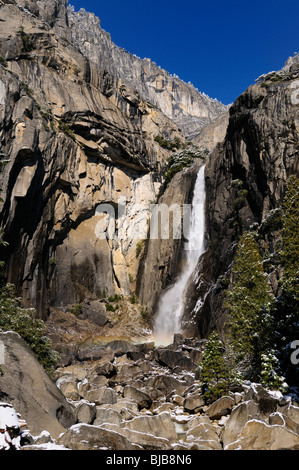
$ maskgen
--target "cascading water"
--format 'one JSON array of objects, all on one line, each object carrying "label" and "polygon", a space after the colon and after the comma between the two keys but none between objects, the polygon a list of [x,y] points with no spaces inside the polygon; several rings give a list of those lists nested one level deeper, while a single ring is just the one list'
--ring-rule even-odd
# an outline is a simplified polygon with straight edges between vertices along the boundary
[{"label": "cascading water", "polygon": [[204,174],[206,166],[202,166],[198,173],[194,189],[191,213],[191,221],[189,235],[185,248],[187,251],[185,268],[173,286],[166,291],[161,298],[154,324],[153,335],[156,345],[166,345],[171,343],[173,339],[173,335],[180,332],[181,324],[181,320],[184,312],[185,298],[185,291],[188,285],[188,282],[193,273],[198,261],[204,250],[205,216],[205,179]]}]

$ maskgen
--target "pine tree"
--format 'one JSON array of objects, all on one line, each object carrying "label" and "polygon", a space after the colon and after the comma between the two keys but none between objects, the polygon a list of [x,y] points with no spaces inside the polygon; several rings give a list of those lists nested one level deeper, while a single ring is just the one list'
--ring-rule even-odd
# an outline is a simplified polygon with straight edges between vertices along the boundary
[{"label": "pine tree", "polygon": [[225,393],[229,384],[229,377],[230,375],[228,367],[225,360],[225,348],[218,335],[214,330],[208,338],[203,354],[201,364],[201,371],[200,376],[202,384],[201,389],[203,395],[207,402],[209,402],[217,399]]},{"label": "pine tree", "polygon": [[284,211],[283,220],[283,232],[282,236],[283,246],[282,258],[284,271],[283,278],[283,291],[291,309],[298,320],[299,320],[299,292],[298,288],[299,282],[299,179],[293,174],[289,179],[283,206]]}]

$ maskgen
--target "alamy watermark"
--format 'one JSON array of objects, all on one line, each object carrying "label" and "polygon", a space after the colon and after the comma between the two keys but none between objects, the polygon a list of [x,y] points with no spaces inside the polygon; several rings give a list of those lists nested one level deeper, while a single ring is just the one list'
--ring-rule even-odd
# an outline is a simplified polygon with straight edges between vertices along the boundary
[{"label": "alamy watermark", "polygon": [[166,204],[151,204],[147,205],[141,204],[131,204],[127,205],[125,197],[119,199],[117,205],[109,204],[101,204],[96,207],[95,214],[100,218],[95,229],[95,233],[98,239],[121,240],[138,240],[150,238],[151,239],[175,239],[188,238],[190,232],[192,207],[190,204],[181,204],[174,203],[169,206]]},{"label": "alamy watermark", "polygon": [[296,350],[291,354],[290,359],[292,364],[294,365],[298,365],[299,363],[299,340],[294,340],[291,344],[291,349],[292,349]]}]

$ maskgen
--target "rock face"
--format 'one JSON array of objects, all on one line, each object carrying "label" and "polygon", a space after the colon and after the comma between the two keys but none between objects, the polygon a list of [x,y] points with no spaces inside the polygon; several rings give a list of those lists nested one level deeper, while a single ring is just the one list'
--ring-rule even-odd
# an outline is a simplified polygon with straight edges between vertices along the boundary
[{"label": "rock face", "polygon": [[127,100],[132,99],[130,90],[136,90],[143,99],[155,106],[178,125],[184,135],[190,139],[197,135],[202,127],[210,123],[220,114],[226,111],[227,107],[221,103],[199,92],[190,84],[186,84],[177,77],[172,76],[149,59],[141,59],[116,46],[112,41],[110,35],[100,27],[100,20],[93,14],[81,9],[76,13],[73,7],[68,7],[68,17],[73,39],[78,45],[83,54],[92,61],[103,66],[116,79],[118,86]]},{"label": "rock face", "polygon": [[68,427],[75,423],[75,420],[72,407],[67,401],[62,393],[57,387],[54,382],[46,373],[24,341],[16,333],[10,332],[5,333],[0,333],[0,340],[4,347],[5,355],[4,362],[1,366],[2,373],[0,376],[0,400],[10,402],[26,422],[32,433],[38,436],[45,428],[55,438]]},{"label": "rock face", "polygon": [[[136,291],[139,298],[150,316],[155,312],[160,296],[164,289],[174,282],[184,263],[184,252],[183,248],[184,238],[182,233],[180,237],[176,239],[171,232],[173,218],[170,222],[170,236],[164,239],[160,231],[156,239],[151,237],[146,240],[144,254],[140,262],[137,278],[137,286]],[[200,159],[192,167],[188,168],[183,171],[176,174],[170,182],[166,189],[158,200],[159,206],[165,205],[170,208],[174,202],[180,209],[182,217],[184,205],[192,204],[193,190],[198,170],[203,163]]]},{"label": "rock face", "polygon": [[[248,88],[236,101],[230,109],[229,123],[225,139],[211,154],[206,167],[206,252],[198,269],[202,274],[194,291],[190,291],[189,317],[199,296],[203,299],[203,307],[195,314],[200,336],[205,337],[216,325],[220,332],[226,317],[222,303],[224,278],[229,282],[231,265],[240,234],[255,224],[259,226],[265,223],[271,211],[282,207],[288,177],[293,174],[298,174],[298,131],[298,95],[299,81],[298,61],[275,79],[270,75],[258,83]],[[276,266],[269,276],[269,281],[275,291],[279,277],[279,271]],[[271,250],[275,245],[275,233],[265,244]]]},{"label": "rock face", "polygon": [[[25,305],[35,307],[40,317],[46,319],[50,306],[62,308],[68,305],[77,305],[117,293],[128,296],[134,292],[140,257],[136,256],[136,244],[147,237],[147,220],[150,204],[156,201],[162,183],[166,160],[170,152],[154,140],[159,135],[171,141],[176,138],[183,143],[186,139],[178,127],[175,110],[179,101],[178,121],[190,117],[209,122],[225,108],[221,105],[203,96],[182,82],[169,76],[149,61],[141,61],[113,45],[108,34],[100,29],[98,20],[82,11],[77,14],[66,8],[66,1],[51,2],[36,1],[2,3],[0,7],[1,22],[0,41],[0,156],[6,163],[1,174],[2,199],[0,217],[5,239],[9,241],[9,246],[0,257],[6,261],[8,281],[14,283]],[[145,77],[141,90],[137,90],[140,74]],[[188,198],[189,184],[183,190],[182,198]],[[137,74],[130,79],[128,70]],[[100,323],[106,320],[100,311]],[[144,90],[152,90],[148,96]]]}]

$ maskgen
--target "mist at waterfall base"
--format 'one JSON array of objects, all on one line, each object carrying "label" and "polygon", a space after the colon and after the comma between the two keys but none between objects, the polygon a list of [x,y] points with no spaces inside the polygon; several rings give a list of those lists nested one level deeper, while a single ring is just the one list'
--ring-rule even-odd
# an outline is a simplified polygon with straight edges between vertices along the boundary
[{"label": "mist at waterfall base", "polygon": [[194,189],[191,214],[190,230],[188,240],[185,245],[186,255],[186,260],[182,272],[176,281],[162,296],[160,300],[157,313],[155,317],[153,332],[153,339],[156,345],[167,345],[172,343],[174,334],[181,332],[181,321],[183,316],[185,303],[185,293],[190,279],[194,272],[200,257],[204,252],[205,214],[205,165],[199,169]]}]

